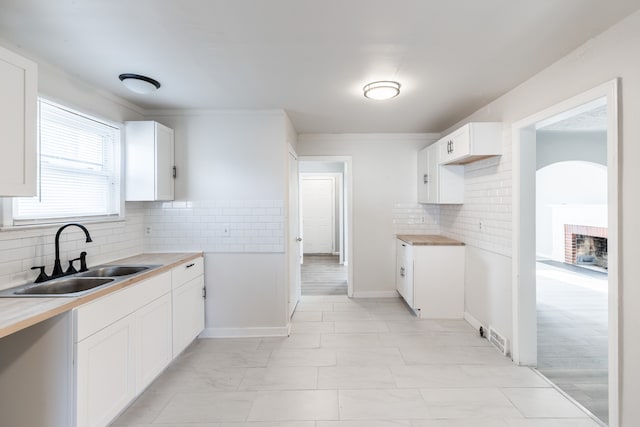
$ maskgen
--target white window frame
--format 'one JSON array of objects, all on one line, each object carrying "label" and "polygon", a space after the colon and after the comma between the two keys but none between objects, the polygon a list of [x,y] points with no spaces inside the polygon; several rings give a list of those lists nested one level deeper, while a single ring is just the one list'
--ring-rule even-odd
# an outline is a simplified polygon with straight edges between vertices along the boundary
[{"label": "white window frame", "polygon": [[[123,221],[125,217],[124,178],[124,124],[105,119],[96,115],[73,108],[61,103],[39,95],[38,100],[38,112],[40,107],[40,101],[42,101],[75,114],[106,125],[118,129],[119,133],[119,140],[116,142],[114,158],[116,173],[119,178],[118,197],[115,201],[116,205],[117,213],[104,215],[84,215],[46,218],[22,219],[15,219],[13,213],[14,198],[5,198],[2,202],[1,219],[2,229],[21,229],[53,225],[71,222],[80,221],[84,223],[94,223]],[[38,161],[38,191],[40,191],[40,133],[38,130],[38,147],[37,151]],[[40,117],[38,113],[38,128],[40,125]]]}]

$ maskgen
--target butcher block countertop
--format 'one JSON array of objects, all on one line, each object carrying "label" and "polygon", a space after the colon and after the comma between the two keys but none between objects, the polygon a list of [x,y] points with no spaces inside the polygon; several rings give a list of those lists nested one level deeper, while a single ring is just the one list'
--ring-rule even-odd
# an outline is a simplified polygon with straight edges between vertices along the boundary
[{"label": "butcher block countertop", "polygon": [[438,235],[397,235],[397,238],[405,242],[414,246],[464,246],[464,243],[444,236]]},{"label": "butcher block countertop", "polygon": [[203,253],[153,253],[143,254],[110,262],[104,265],[122,265],[145,264],[161,265],[161,266],[133,277],[100,287],[94,292],[76,297],[28,297],[0,298],[0,338],[4,337],[65,312],[91,301],[121,289],[169,270],[185,262],[201,257]]}]

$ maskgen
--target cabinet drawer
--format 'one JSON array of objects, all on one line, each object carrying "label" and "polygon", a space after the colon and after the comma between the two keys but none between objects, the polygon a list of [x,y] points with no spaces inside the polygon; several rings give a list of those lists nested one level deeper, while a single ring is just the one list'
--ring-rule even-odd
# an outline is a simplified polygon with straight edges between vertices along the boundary
[{"label": "cabinet drawer", "polygon": [[172,285],[173,289],[175,289],[194,279],[199,276],[203,275],[204,271],[203,262],[203,257],[200,257],[193,260],[186,262],[179,266],[174,268],[171,272],[172,276]]},{"label": "cabinet drawer", "polygon": [[171,291],[171,272],[166,272],[103,297],[80,307],[76,309],[76,342],[80,341],[118,320],[132,313],[141,307]]}]

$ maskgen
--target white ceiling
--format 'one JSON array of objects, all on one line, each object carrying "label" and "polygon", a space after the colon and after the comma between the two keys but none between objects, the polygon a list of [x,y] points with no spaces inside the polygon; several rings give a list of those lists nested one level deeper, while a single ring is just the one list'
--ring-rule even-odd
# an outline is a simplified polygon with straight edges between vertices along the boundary
[{"label": "white ceiling", "polygon": [[[117,94],[146,109],[286,109],[298,132],[439,132],[493,100],[640,7],[638,0],[393,0],[0,0],[0,38],[5,44],[64,69],[97,86]],[[361,89],[366,82],[383,79],[397,80],[403,85],[401,96],[381,103],[363,98]],[[156,94],[144,96],[129,93],[117,79],[120,73],[139,73],[158,79],[163,86]]]}]

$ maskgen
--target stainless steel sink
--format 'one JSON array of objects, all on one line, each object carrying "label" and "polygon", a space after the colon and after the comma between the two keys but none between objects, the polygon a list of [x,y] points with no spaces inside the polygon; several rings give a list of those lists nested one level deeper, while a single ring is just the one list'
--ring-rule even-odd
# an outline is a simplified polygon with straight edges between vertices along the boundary
[{"label": "stainless steel sink", "polygon": [[130,277],[160,267],[160,265],[103,265],[92,268],[88,271],[58,278],[39,283],[31,283],[0,291],[0,297],[75,297],[90,293],[100,286],[107,285],[126,280]]},{"label": "stainless steel sink", "polygon": [[82,273],[77,274],[76,276],[85,277],[115,277],[126,276],[138,273],[150,269],[154,266],[150,266],[108,266],[98,267]]},{"label": "stainless steel sink", "polygon": [[51,295],[72,294],[76,295],[79,293],[87,291],[114,281],[114,278],[98,278],[76,277],[67,277],[36,284],[14,290],[14,296],[33,295]]}]

